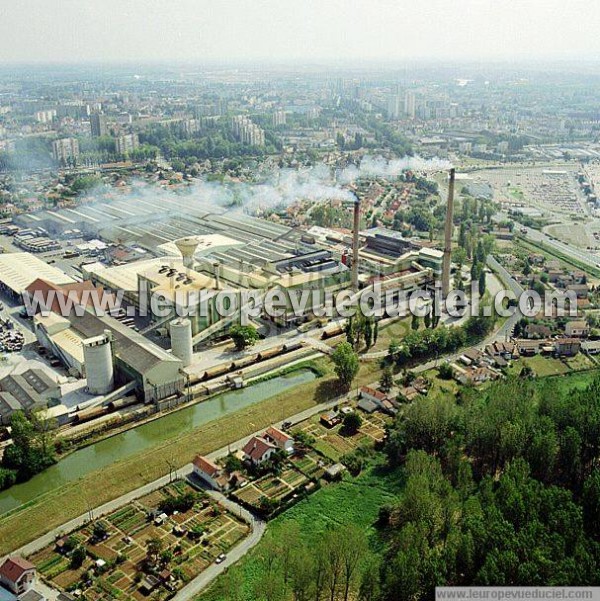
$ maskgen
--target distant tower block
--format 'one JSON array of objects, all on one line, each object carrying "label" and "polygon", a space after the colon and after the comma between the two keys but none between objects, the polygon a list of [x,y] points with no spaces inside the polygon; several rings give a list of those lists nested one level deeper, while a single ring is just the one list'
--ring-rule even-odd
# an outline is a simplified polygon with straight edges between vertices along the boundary
[{"label": "distant tower block", "polygon": [[179,318],[170,322],[170,333],[172,354],[182,360],[184,368],[192,363],[193,354],[192,333],[192,325],[190,319]]},{"label": "distant tower block", "polygon": [[193,266],[194,258],[194,254],[199,243],[197,239],[193,237],[185,237],[175,241],[175,245],[181,253],[183,258],[183,265],[190,270]]},{"label": "distant tower block", "polygon": [[114,387],[114,373],[113,360],[111,348],[112,340],[112,334],[108,329],[102,334],[82,341],[88,393],[100,395],[106,394],[112,391]]}]

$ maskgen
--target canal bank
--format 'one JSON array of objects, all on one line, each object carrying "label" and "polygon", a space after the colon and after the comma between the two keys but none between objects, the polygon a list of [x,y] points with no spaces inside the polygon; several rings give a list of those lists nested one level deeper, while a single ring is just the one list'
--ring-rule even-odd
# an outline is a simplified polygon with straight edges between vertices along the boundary
[{"label": "canal bank", "polygon": [[[0,516],[0,555],[14,550],[86,512],[92,507],[97,507],[169,474],[169,463],[179,468],[188,463],[196,453],[207,455],[279,420],[282,414],[286,419],[303,411],[320,410],[335,397],[336,378],[332,368],[328,366],[328,373],[322,377],[286,390],[272,397],[233,413],[221,419],[214,420],[167,442],[151,447],[145,451],[115,462],[103,469],[94,471],[76,480],[71,481],[35,499],[11,513]],[[379,366],[375,362],[361,364],[355,383],[357,387],[372,382],[379,378]]]},{"label": "canal bank", "polygon": [[[122,432],[85,446],[69,454],[52,466],[22,484],[18,484],[0,493],[0,516],[16,509],[57,488],[133,455],[147,450],[191,431],[211,421],[220,419],[295,387],[314,380],[317,376],[309,369],[303,369],[259,382],[249,387],[220,394],[200,403],[194,404]],[[282,419],[286,416],[273,416]]]}]

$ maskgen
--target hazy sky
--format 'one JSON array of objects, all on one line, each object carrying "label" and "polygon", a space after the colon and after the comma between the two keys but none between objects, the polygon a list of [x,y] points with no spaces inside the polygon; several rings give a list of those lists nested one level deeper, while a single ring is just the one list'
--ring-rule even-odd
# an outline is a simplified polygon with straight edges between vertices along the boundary
[{"label": "hazy sky", "polygon": [[500,59],[577,58],[600,58],[600,3],[589,0],[208,0],[0,0],[0,62],[158,61],[171,60],[209,61],[264,60],[391,60],[418,58]]}]

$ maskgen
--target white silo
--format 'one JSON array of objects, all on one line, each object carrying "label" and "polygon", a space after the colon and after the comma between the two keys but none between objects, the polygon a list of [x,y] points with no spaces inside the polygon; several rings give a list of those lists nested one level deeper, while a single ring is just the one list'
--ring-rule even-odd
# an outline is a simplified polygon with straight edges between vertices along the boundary
[{"label": "white silo", "polygon": [[190,366],[193,356],[192,331],[192,325],[190,320],[186,318],[178,318],[170,322],[170,327],[171,347],[173,355],[182,360],[184,366]]},{"label": "white silo", "polygon": [[90,394],[106,394],[112,391],[114,386],[114,373],[112,351],[111,352],[112,335],[109,330],[105,330],[103,334],[83,340],[84,362],[87,381],[87,389]]},{"label": "white silo", "polygon": [[183,258],[183,266],[189,269],[193,268],[194,258],[194,254],[199,243],[197,239],[193,237],[186,237],[177,240],[174,242],[176,246],[181,253]]}]

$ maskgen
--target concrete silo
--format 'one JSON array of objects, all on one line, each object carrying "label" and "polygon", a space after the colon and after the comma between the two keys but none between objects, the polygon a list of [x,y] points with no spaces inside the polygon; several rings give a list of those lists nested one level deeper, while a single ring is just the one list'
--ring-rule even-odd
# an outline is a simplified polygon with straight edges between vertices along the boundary
[{"label": "concrete silo", "polygon": [[106,394],[112,391],[114,387],[114,370],[112,352],[112,335],[109,330],[105,330],[103,334],[82,341],[84,354],[84,362],[87,381],[87,389],[90,394]]},{"label": "concrete silo", "polygon": [[184,366],[190,366],[193,356],[192,331],[192,325],[190,320],[186,318],[179,318],[170,322],[170,333],[172,354],[182,360]]}]

